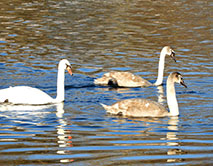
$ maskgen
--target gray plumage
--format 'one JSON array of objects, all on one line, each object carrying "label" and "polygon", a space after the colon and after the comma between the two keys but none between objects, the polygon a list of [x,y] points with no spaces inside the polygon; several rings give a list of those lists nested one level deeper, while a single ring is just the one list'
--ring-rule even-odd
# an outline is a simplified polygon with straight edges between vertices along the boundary
[{"label": "gray plumage", "polygon": [[170,46],[165,46],[161,51],[160,56],[158,70],[158,76],[156,82],[153,84],[145,79],[144,79],[139,76],[133,74],[129,72],[121,72],[113,71],[106,73],[100,78],[98,78],[94,80],[94,84],[106,86],[111,85],[109,86],[122,87],[145,87],[153,85],[157,86],[162,84],[163,80],[164,66],[165,62],[165,58],[167,55],[170,56],[175,62],[175,54],[173,50],[172,50]]},{"label": "gray plumage", "polygon": [[107,112],[112,114],[119,115],[134,117],[160,117],[171,116],[175,116],[179,115],[178,103],[177,102],[175,90],[174,85],[175,82],[181,84],[186,87],[182,78],[181,74],[177,72],[175,72],[170,74],[167,80],[167,101],[170,112],[168,112],[166,108],[164,106],[157,102],[145,99],[136,99],[138,98],[132,99],[128,99],[117,102],[110,106],[102,104],[101,104]]}]

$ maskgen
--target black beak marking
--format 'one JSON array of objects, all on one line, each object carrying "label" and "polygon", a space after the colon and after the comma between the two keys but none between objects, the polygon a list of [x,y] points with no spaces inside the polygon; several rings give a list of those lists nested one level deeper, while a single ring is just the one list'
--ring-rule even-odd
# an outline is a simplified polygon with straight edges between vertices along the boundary
[{"label": "black beak marking", "polygon": [[171,55],[170,55],[172,59],[176,62],[175,53],[176,52],[172,51]]},{"label": "black beak marking", "polygon": [[184,82],[185,81],[181,81],[180,84],[184,86],[186,89],[187,87]]}]

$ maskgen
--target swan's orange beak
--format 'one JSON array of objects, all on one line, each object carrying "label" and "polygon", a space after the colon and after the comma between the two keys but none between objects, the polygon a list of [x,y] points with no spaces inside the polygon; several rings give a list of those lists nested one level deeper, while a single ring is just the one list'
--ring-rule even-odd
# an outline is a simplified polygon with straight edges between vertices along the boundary
[{"label": "swan's orange beak", "polygon": [[71,66],[67,66],[66,70],[67,70],[70,75],[72,76],[72,73]]}]

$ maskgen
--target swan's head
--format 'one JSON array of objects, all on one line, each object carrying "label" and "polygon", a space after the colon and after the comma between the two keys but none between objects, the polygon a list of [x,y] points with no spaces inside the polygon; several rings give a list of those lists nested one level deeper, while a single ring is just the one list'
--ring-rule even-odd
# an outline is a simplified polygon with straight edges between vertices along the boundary
[{"label": "swan's head", "polygon": [[187,88],[187,87],[184,82],[182,75],[178,72],[174,72],[170,74],[170,77],[172,77],[173,81],[182,85],[186,88]]},{"label": "swan's head", "polygon": [[164,47],[163,47],[162,51],[160,52],[166,56],[167,55],[169,55],[176,63],[175,54],[175,53],[170,46],[166,46]]},{"label": "swan's head", "polygon": [[59,69],[67,70],[70,75],[72,75],[71,65],[70,64],[68,60],[66,59],[62,59],[59,63],[58,69],[61,70]]}]

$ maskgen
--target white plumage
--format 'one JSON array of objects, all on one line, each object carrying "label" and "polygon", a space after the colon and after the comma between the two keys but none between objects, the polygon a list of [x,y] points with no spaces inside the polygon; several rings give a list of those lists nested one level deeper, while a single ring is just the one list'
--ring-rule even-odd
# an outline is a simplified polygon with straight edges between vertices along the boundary
[{"label": "white plumage", "polygon": [[51,97],[47,94],[41,90],[39,89],[27,86],[20,86],[10,87],[5,89],[1,89],[0,92],[0,103],[22,104],[39,105],[57,103],[64,101],[64,84],[65,72],[66,68],[67,70],[72,76],[71,66],[68,60],[64,59],[59,62],[58,69],[57,88],[57,96],[55,99]]}]

